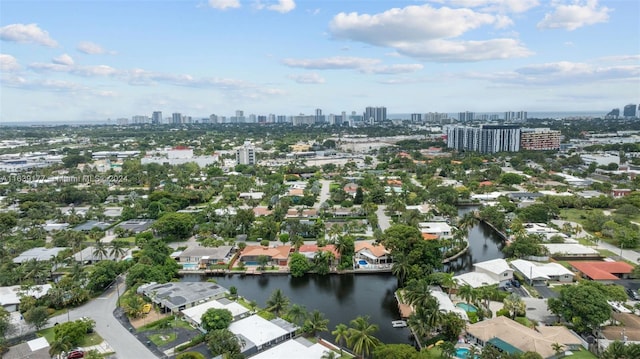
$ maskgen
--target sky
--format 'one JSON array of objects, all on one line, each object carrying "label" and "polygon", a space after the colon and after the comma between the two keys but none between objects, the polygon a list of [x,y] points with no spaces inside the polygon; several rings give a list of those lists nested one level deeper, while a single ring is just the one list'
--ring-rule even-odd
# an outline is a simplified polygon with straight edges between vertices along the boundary
[{"label": "sky", "polygon": [[607,111],[640,101],[640,0],[421,0],[408,1],[356,0],[185,0],[177,1],[153,0],[71,1],[0,0],[0,122],[53,121],[102,121],[162,111],[165,118],[175,112],[196,118],[234,115],[236,110],[258,115],[314,114],[318,107],[325,114],[362,113],[367,106],[387,106],[387,113],[543,111]]}]

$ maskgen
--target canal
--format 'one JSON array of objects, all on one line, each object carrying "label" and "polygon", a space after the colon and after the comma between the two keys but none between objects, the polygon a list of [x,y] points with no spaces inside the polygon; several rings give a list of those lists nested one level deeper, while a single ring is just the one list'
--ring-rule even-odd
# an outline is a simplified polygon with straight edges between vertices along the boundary
[{"label": "canal", "polygon": [[[310,275],[300,278],[294,278],[287,275],[234,275],[213,277],[219,284],[227,288],[235,286],[241,296],[257,302],[259,307],[264,307],[267,300],[275,289],[281,289],[291,302],[304,305],[309,312],[317,309],[329,319],[329,332],[333,330],[337,324],[344,323],[348,325],[349,321],[360,315],[369,315],[371,322],[380,326],[376,336],[385,343],[413,343],[408,328],[392,328],[391,321],[400,319],[394,295],[397,285],[396,277],[388,274],[350,274],[321,276]],[[461,273],[473,270],[472,263],[503,257],[501,250],[503,245],[501,240],[489,226],[478,222],[469,232],[470,249],[467,253],[448,265],[444,270]],[[198,275],[187,275],[182,280],[197,281],[205,278]],[[325,332],[320,335],[330,341],[334,340],[330,333]],[[472,209],[461,208],[461,214]]]}]

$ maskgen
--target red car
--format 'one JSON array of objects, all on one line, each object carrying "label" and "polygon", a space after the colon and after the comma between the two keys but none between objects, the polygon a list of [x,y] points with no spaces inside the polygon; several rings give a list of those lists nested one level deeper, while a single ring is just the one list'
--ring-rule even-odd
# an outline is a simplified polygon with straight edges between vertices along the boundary
[{"label": "red car", "polygon": [[73,350],[67,354],[67,359],[77,359],[84,358],[85,354],[85,352],[81,350]]}]

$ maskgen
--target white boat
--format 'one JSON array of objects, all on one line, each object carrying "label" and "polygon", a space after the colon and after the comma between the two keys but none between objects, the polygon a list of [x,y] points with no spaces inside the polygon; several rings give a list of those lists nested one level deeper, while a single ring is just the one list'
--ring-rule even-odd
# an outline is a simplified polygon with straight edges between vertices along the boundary
[{"label": "white boat", "polygon": [[395,328],[400,328],[405,327],[407,326],[407,322],[402,320],[395,320],[397,321],[392,321],[392,326]]}]

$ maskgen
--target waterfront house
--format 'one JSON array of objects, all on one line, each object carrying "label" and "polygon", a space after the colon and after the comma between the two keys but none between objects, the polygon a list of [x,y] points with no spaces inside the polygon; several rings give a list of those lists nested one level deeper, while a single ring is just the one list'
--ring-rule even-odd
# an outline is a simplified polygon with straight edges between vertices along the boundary
[{"label": "waterfront house", "polygon": [[226,288],[210,282],[172,282],[160,284],[152,282],[138,287],[137,292],[146,296],[164,312],[176,313],[183,310],[211,300],[224,298],[227,292]]},{"label": "waterfront house", "polygon": [[251,316],[232,322],[228,329],[241,339],[241,353],[248,357],[260,352],[268,349],[276,345],[293,338],[298,327],[280,318],[269,320],[263,318],[258,315],[251,315]]},{"label": "waterfront house", "polygon": [[563,283],[569,283],[573,281],[575,274],[560,264],[555,262],[549,263],[537,263],[521,259],[517,259],[510,263],[511,267],[525,278],[526,282],[536,285],[543,285],[550,281],[555,281]]},{"label": "waterfront house", "polygon": [[633,269],[633,266],[625,262],[586,261],[573,261],[568,263],[584,278],[587,278],[592,280],[608,282],[609,281],[613,281],[621,279],[628,279]]},{"label": "waterfront house", "polygon": [[437,236],[438,239],[443,239],[452,237],[452,227],[448,223],[444,222],[422,222],[418,224],[421,233],[424,233]]},{"label": "waterfront house", "polygon": [[272,247],[257,245],[247,246],[241,253],[239,259],[242,262],[248,265],[257,265],[259,256],[266,256],[271,264],[276,265],[283,266],[287,265],[292,246],[287,245]]},{"label": "waterfront house", "polygon": [[553,347],[555,343],[561,344],[567,351],[578,350],[582,349],[582,340],[572,332],[563,326],[539,326],[534,329],[524,326],[513,320],[504,316],[499,316],[490,319],[467,325],[467,338],[471,343],[484,347],[488,345],[494,346],[499,350],[511,354],[515,354],[527,352],[534,352],[539,354],[544,358],[552,358],[556,357],[556,353]]},{"label": "waterfront house", "polygon": [[326,353],[332,351],[332,350],[320,343],[314,343],[303,337],[298,337],[284,342],[268,349],[250,358],[255,359],[271,359],[292,358],[321,359],[326,357]]},{"label": "waterfront house", "polygon": [[238,303],[225,298],[222,298],[214,300],[208,301],[183,310],[181,311],[186,321],[187,321],[196,327],[200,328],[202,315],[209,309],[225,309],[229,311],[233,317],[233,320],[238,320],[246,317],[250,315],[250,310]]},{"label": "waterfront house", "polygon": [[305,255],[311,262],[317,254],[323,252],[329,252],[333,254],[332,265],[336,265],[340,260],[340,254],[336,249],[335,245],[331,244],[327,244],[326,246],[320,247],[316,244],[304,244],[298,249],[298,253]]},{"label": "waterfront house", "polygon": [[221,264],[227,264],[231,258],[233,253],[233,246],[206,247],[198,246],[189,247],[178,255],[178,263],[185,269],[207,269],[210,265]]},{"label": "waterfront house", "polygon": [[489,261],[474,263],[474,271],[461,274],[453,277],[459,286],[465,285],[469,285],[474,288],[493,285],[504,286],[513,279],[513,269],[510,268],[508,263],[503,259],[495,259]]},{"label": "waterfront house", "polygon": [[370,264],[387,264],[392,263],[392,259],[389,252],[384,246],[379,244],[377,245],[364,241],[357,241],[355,244],[355,253],[354,258],[356,262],[363,260]]}]

